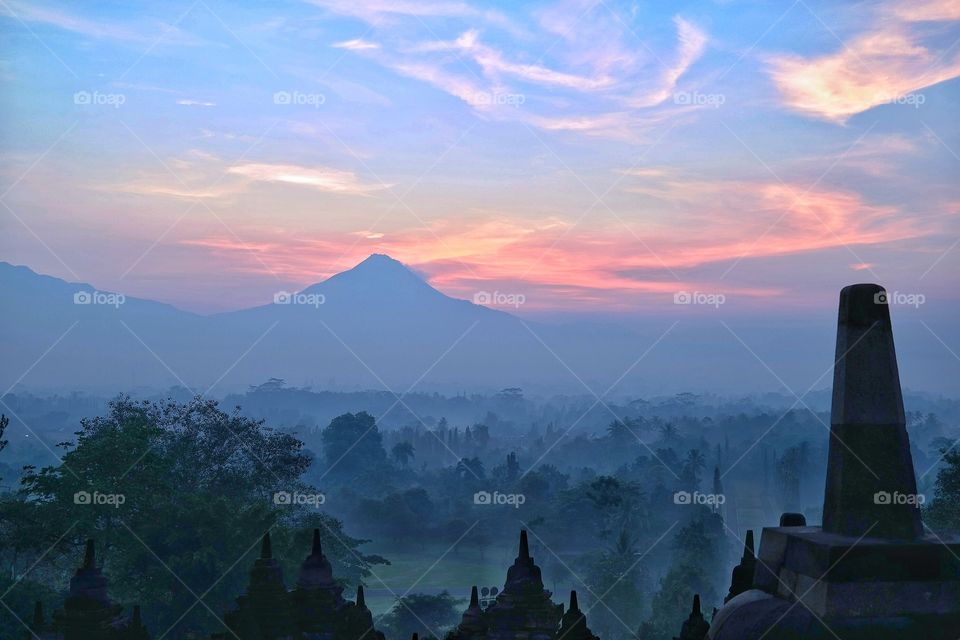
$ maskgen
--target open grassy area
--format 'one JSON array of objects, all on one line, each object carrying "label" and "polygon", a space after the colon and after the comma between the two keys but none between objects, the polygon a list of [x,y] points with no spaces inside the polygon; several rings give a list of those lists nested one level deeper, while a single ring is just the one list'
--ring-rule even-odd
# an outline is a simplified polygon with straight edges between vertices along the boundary
[{"label": "open grassy area", "polygon": [[403,596],[406,592],[435,594],[445,590],[459,598],[468,599],[471,585],[503,587],[507,567],[513,562],[513,554],[487,552],[482,560],[478,550],[471,548],[448,552],[449,547],[441,544],[400,551],[374,550],[390,559],[391,565],[374,567],[375,575],[367,579],[366,602],[376,616],[392,607],[397,596]]}]

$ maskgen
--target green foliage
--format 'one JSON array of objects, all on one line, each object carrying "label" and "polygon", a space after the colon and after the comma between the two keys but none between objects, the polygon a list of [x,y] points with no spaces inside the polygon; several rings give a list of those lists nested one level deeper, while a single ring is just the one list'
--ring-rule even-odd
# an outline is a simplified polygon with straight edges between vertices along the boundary
[{"label": "green foliage", "polygon": [[638,546],[637,539],[626,530],[621,530],[609,549],[591,553],[585,559],[584,581],[588,589],[585,595],[585,603],[590,608],[589,624],[593,632],[605,640],[633,640],[632,630],[640,624],[643,600],[644,566],[641,562],[641,551]]},{"label": "green foliage", "polygon": [[379,624],[382,630],[388,638],[408,638],[414,631],[422,638],[443,638],[446,632],[460,620],[461,609],[464,601],[453,597],[446,590],[436,595],[416,593],[402,596],[382,618]]},{"label": "green foliage", "polygon": [[694,594],[700,594],[705,610],[709,612],[712,606],[720,604],[721,598],[716,582],[721,570],[725,565],[726,556],[723,544],[723,525],[719,515],[705,511],[678,531],[673,540],[673,556],[670,568],[661,580],[659,589],[653,597],[651,605],[651,616],[641,627],[639,636],[645,640],[671,640],[679,631],[682,623],[690,613],[690,607]]},{"label": "green foliage", "polygon": [[939,470],[936,481],[934,498],[926,508],[924,518],[927,524],[939,535],[951,534],[956,535],[960,534],[960,447],[951,449],[946,447],[941,452],[943,456],[944,467]]},{"label": "green foliage", "polygon": [[223,629],[217,618],[245,588],[248,570],[265,530],[273,531],[276,556],[298,562],[308,553],[310,527],[320,527],[325,539],[325,549],[339,576],[355,583],[367,572],[369,564],[383,559],[359,555],[354,548],[363,542],[345,535],[338,521],[304,505],[274,504],[275,491],[317,493],[299,480],[310,461],[296,437],[267,429],[262,422],[221,411],[216,402],[199,398],[183,404],[138,402],[122,397],[111,403],[108,415],[83,421],[75,445],[57,466],[25,470],[20,491],[0,502],[0,529],[5,540],[15,540],[15,548],[3,548],[4,556],[20,570],[46,576],[61,589],[81,559],[84,539],[96,539],[98,559],[110,581],[110,596],[124,604],[141,603],[145,621],[157,636],[176,624],[172,637]]},{"label": "green foliage", "polygon": [[321,434],[327,473],[329,478],[337,480],[346,480],[354,478],[359,474],[382,472],[387,463],[387,455],[383,445],[383,438],[376,424],[374,417],[365,412],[353,414],[349,413],[334,418]]},{"label": "green foliage", "polygon": [[408,466],[410,461],[415,457],[415,447],[409,442],[399,442],[391,448],[391,454],[394,460],[404,467]]}]

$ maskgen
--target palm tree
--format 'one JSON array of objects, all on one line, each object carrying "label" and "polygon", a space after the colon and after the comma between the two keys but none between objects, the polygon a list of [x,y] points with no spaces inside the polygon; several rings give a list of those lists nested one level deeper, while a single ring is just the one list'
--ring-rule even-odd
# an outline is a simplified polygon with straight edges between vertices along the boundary
[{"label": "palm tree", "polygon": [[679,433],[677,429],[673,424],[668,422],[660,426],[660,434],[663,441],[667,443],[673,442],[679,439]]},{"label": "palm tree", "polygon": [[485,470],[482,461],[477,457],[471,458],[462,458],[458,463],[456,468],[458,475],[462,478],[467,478],[471,476],[478,480],[482,480],[485,475]]},{"label": "palm tree", "polygon": [[705,456],[701,453],[699,449],[692,449],[688,451],[681,474],[681,477],[694,488],[699,487],[700,481],[700,472],[705,468],[706,464]]}]

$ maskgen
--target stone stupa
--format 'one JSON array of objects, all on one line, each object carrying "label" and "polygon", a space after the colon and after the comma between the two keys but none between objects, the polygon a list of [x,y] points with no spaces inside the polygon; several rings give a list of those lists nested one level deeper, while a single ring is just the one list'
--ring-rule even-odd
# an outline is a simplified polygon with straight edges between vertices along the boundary
[{"label": "stone stupa", "polygon": [[884,288],[871,283],[848,286],[841,291],[834,374],[831,424],[822,527],[806,526],[802,518],[784,518],[782,524],[796,524],[763,529],[752,587],[733,598],[714,616],[708,637],[713,640],[803,639],[884,640],[956,640],[960,635],[960,539],[924,533],[904,412],[889,309]]},{"label": "stone stupa", "polygon": [[488,640],[514,640],[521,637],[530,640],[554,640],[561,619],[563,606],[555,604],[550,599],[551,593],[544,588],[540,569],[530,554],[526,529],[520,532],[519,551],[514,563],[508,570],[505,586],[498,595],[495,602],[486,610],[487,634]]}]

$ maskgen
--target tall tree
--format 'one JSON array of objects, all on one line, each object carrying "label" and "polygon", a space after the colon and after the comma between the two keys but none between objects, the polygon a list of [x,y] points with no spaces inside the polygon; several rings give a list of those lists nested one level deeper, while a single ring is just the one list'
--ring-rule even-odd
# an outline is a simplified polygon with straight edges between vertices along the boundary
[{"label": "tall tree", "polygon": [[356,548],[363,542],[347,535],[338,521],[318,511],[320,494],[300,480],[311,460],[295,437],[266,428],[263,422],[221,411],[215,401],[198,399],[182,404],[138,402],[122,397],[111,403],[107,415],[82,421],[77,440],[57,466],[25,470],[16,500],[3,502],[0,524],[8,536],[28,548],[21,549],[18,571],[40,572],[60,584],[76,568],[86,538],[94,538],[115,599],[123,603],[141,603],[148,627],[177,636],[223,630],[206,607],[196,606],[196,594],[207,592],[203,601],[215,612],[223,612],[242,591],[260,539],[268,529],[275,533],[277,557],[301,560],[306,545],[295,537],[310,527],[319,527],[328,539],[325,550],[342,578],[357,583],[379,557],[361,555]]},{"label": "tall tree", "polygon": [[380,471],[386,464],[387,458],[382,436],[376,424],[374,417],[365,412],[355,414],[347,413],[333,419],[322,432],[321,436],[328,477],[337,480],[350,480],[360,474]]}]

